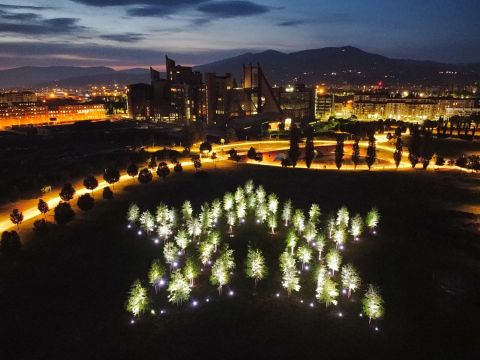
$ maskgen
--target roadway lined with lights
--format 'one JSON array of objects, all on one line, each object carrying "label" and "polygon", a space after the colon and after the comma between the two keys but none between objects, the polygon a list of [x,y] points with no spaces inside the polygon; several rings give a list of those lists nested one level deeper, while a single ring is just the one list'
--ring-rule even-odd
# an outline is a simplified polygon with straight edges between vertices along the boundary
[{"label": "roadway lined with lights", "polygon": [[[228,159],[228,155],[224,150],[237,149],[241,149],[245,147],[254,147],[259,152],[285,151],[289,149],[289,140],[267,140],[265,141],[246,141],[220,145],[212,145],[212,151],[216,152],[218,158],[215,161],[210,158],[202,158],[202,163],[211,163]],[[31,220],[42,215],[38,209],[37,204],[33,205],[30,203],[39,201],[37,199],[22,200],[16,207],[23,213],[24,218],[24,222]],[[10,211],[4,210],[2,216],[3,220],[0,221],[0,233],[14,227],[10,220]],[[42,197],[47,203],[51,211],[62,201],[59,195],[48,194]],[[267,160],[260,162],[248,159],[245,162],[250,165],[282,167],[281,163]],[[377,149],[383,150],[392,153],[396,150],[391,147],[380,144],[389,143],[385,136],[381,136],[377,142]],[[393,159],[386,159],[378,158],[385,161],[389,161],[390,164],[371,168],[375,171],[394,170],[396,169]],[[312,164],[311,169],[316,170],[337,170],[336,165],[316,164]],[[318,140],[313,142],[316,147],[336,145],[336,141],[328,140]],[[80,183],[76,190],[74,199],[91,191],[87,189]],[[133,180],[130,175],[123,174],[115,185],[121,185]],[[441,169],[450,170],[455,170],[469,173],[469,170],[455,166],[444,165]],[[95,191],[103,189],[112,185],[103,180],[99,182]],[[402,161],[399,167],[403,170],[411,169],[410,163]],[[354,165],[345,165],[339,170],[344,171],[350,171],[354,170]],[[193,167],[193,161],[181,162],[182,167]],[[298,163],[296,168],[307,169],[306,165],[302,163]],[[360,142],[360,147],[367,147],[369,142]],[[367,169],[365,165],[357,167],[358,171]],[[199,153],[199,144],[195,144],[194,149]],[[168,168],[173,169],[174,165],[169,163]],[[353,144],[353,141],[348,141],[344,144]],[[22,210],[22,202],[27,208]],[[266,149],[265,145],[270,145]]]}]

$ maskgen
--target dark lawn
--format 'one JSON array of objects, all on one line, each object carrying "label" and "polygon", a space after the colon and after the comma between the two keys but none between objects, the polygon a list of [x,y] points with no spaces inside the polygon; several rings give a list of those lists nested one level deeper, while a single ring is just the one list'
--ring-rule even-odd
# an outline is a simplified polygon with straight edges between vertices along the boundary
[{"label": "dark lawn", "polygon": [[[132,186],[126,195],[112,203],[103,202],[85,219],[80,219],[64,229],[56,229],[48,239],[35,241],[15,263],[9,265],[3,258],[0,270],[0,354],[2,359],[140,359],[144,358],[167,359],[246,359],[393,358],[477,359],[479,354],[478,325],[480,318],[480,279],[478,233],[475,216],[450,210],[451,205],[479,205],[478,180],[458,174],[439,174],[416,172],[376,173],[320,172],[240,165],[229,170],[212,171],[207,179],[197,180],[190,174],[173,175],[165,181],[145,186]],[[350,258],[359,269],[363,280],[379,284],[386,303],[386,316],[380,323],[381,333],[373,333],[366,322],[356,316],[357,303],[347,307],[347,317],[339,320],[334,312],[300,306],[294,299],[279,301],[265,295],[272,290],[260,287],[258,298],[245,290],[233,299],[226,299],[156,321],[145,320],[131,327],[124,306],[128,289],[134,278],[145,278],[151,260],[159,255],[155,245],[128,232],[125,227],[125,212],[130,200],[134,200],[143,207],[154,207],[160,201],[178,207],[185,199],[191,199],[196,210],[203,203],[234,189],[249,178],[278,194],[283,201],[290,197],[296,206],[304,208],[317,201],[325,214],[345,204],[353,212],[364,213],[376,204],[382,216],[379,237],[362,244],[363,248]]]}]

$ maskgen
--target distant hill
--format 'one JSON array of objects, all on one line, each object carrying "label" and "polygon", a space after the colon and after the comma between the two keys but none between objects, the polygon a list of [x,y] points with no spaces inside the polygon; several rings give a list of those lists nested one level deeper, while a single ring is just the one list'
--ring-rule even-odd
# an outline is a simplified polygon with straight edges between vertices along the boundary
[{"label": "distant hill", "polygon": [[116,82],[120,84],[127,84],[141,82],[149,82],[149,74],[148,70],[139,68],[117,71],[108,67],[74,67],[55,66],[51,67],[22,67],[0,71],[0,88],[8,89],[9,88],[34,88],[57,85],[62,86],[81,86],[110,84]]},{"label": "distant hill", "polygon": [[[259,53],[249,53],[196,67],[196,70],[204,72],[215,72],[221,74],[230,72],[239,80],[242,76],[242,65],[255,64],[260,63],[272,84],[284,84],[299,81],[308,84],[316,84],[320,83],[337,84],[349,83],[354,84],[371,84],[381,81],[386,84],[420,84],[441,85],[471,83],[480,80],[480,64],[463,65],[447,64],[429,61],[424,61],[393,59],[383,56],[366,52],[354,47],[347,46],[345,47],[330,47],[296,52],[288,54],[273,50],[269,50]],[[454,74],[446,74],[447,71]]]}]

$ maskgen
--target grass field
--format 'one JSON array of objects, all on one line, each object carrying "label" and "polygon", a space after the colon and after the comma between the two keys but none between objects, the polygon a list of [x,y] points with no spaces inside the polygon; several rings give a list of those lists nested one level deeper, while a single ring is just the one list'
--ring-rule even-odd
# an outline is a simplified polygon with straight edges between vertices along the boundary
[{"label": "grass field", "polygon": [[[413,172],[339,172],[298,170],[241,165],[225,170],[210,171],[207,179],[198,179],[186,172],[146,186],[135,185],[126,189],[123,196],[113,202],[101,202],[88,216],[80,216],[75,222],[63,229],[56,228],[47,239],[31,241],[27,250],[13,263],[2,259],[0,271],[0,315],[3,358],[27,359],[106,358],[118,359],[149,358],[161,359],[329,358],[381,358],[474,359],[480,350],[477,337],[480,314],[480,252],[476,208],[480,209],[479,180],[469,175],[453,173]],[[365,321],[354,315],[339,319],[334,312],[309,309],[293,300],[277,301],[266,296],[258,300],[250,294],[227,299],[160,319],[147,319],[131,327],[125,308],[127,292],[133,280],[146,274],[152,260],[160,255],[155,245],[132,234],[125,228],[125,213],[130,201],[134,200],[143,207],[154,207],[161,201],[178,208],[184,200],[190,199],[196,209],[203,203],[234,189],[249,178],[278,194],[281,200],[292,199],[297,207],[307,208],[312,202],[318,202],[325,214],[346,204],[353,213],[365,213],[375,204],[382,214],[380,234],[351,259],[364,279],[379,285],[386,303],[386,313],[379,333],[372,333]],[[245,229],[236,241],[256,236]]]}]

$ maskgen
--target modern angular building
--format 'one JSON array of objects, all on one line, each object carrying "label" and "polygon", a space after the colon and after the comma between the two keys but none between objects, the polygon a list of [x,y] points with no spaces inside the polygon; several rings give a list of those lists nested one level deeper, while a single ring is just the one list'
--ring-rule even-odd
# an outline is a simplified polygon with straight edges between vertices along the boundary
[{"label": "modern angular building", "polygon": [[191,122],[202,121],[210,125],[225,126],[231,119],[255,116],[260,120],[264,114],[268,114],[267,118],[283,119],[288,116],[295,122],[305,122],[313,121],[315,114],[315,93],[312,89],[297,85],[293,90],[271,87],[260,65],[249,65],[243,67],[243,77],[241,86],[237,86],[235,79],[230,74],[218,75],[211,73],[201,74],[190,67],[180,66],[167,56],[165,78],[162,78],[158,71],[151,69],[151,84],[138,84],[130,86],[129,99],[129,113],[131,118],[138,120],[146,119],[174,123],[182,125]]}]

